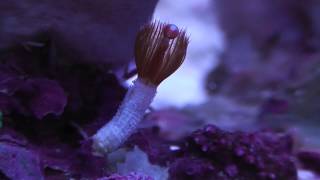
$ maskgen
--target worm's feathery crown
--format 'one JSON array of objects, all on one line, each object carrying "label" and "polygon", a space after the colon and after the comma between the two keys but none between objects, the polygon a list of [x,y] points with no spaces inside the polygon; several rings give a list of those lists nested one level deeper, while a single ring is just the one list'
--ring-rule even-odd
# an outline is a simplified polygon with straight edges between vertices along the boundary
[{"label": "worm's feathery crown", "polygon": [[174,31],[176,26],[171,24],[164,23],[158,22],[153,22],[142,27],[142,28],[138,33],[135,44],[135,59],[138,72],[138,77],[146,83],[158,86],[161,82],[173,73],[180,67],[184,60],[186,55],[187,48],[189,41],[185,31],[177,29],[178,33]]}]

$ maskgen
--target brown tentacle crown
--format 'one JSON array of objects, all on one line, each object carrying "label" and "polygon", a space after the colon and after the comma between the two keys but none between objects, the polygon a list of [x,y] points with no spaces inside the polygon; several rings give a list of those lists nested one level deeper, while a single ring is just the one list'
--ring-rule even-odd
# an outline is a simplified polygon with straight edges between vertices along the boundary
[{"label": "brown tentacle crown", "polygon": [[179,30],[175,25],[171,24],[164,23],[158,22],[152,22],[142,27],[137,36],[135,46],[135,59],[138,72],[138,76],[144,83],[157,86],[165,79],[173,73],[180,67],[184,60],[186,55],[189,39],[186,35],[185,30]]}]

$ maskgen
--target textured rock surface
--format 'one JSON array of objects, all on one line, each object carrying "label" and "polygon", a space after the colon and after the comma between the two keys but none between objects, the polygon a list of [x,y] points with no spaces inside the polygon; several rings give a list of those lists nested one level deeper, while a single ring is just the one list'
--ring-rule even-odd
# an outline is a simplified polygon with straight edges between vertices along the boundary
[{"label": "textured rock surface", "polygon": [[[51,0],[37,1],[32,0],[20,1],[6,1],[0,1],[0,109],[4,115],[3,124],[0,133],[0,179],[7,177],[13,179],[56,179],[85,178],[92,179],[107,176],[105,158],[92,155],[90,136],[94,133],[112,117],[121,101],[126,90],[111,71],[116,67],[125,67],[132,57],[134,41],[136,33],[140,26],[148,21],[152,15],[157,0],[135,0],[131,1],[121,0],[66,1],[55,1]],[[17,144],[21,139],[25,139],[23,144]]]},{"label": "textured rock surface", "polygon": [[184,179],[198,180],[205,179],[220,179],[224,180],[237,179],[241,180],[250,179],[264,179],[266,180],[279,179],[297,180],[297,169],[294,162],[293,145],[293,141],[292,137],[286,134],[269,131],[259,131],[250,133],[244,132],[229,132],[212,125],[208,125],[201,129],[197,130],[187,137],[178,141],[169,141],[160,136],[156,129],[142,129],[138,132],[129,140],[129,144],[135,144],[148,154],[149,160],[153,163],[158,164],[165,167],[169,167],[169,179],[175,180]]}]

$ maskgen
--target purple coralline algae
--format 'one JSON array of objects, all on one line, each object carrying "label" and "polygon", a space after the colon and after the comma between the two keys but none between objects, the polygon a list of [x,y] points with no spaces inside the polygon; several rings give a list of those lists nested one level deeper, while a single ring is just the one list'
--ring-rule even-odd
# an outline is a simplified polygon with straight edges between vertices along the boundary
[{"label": "purple coralline algae", "polygon": [[0,108],[3,115],[3,126],[0,130],[0,179],[46,179],[85,178],[92,179],[107,176],[105,158],[92,155],[92,151],[89,147],[91,143],[89,138],[111,118],[122,99],[126,91],[112,71],[120,67],[125,67],[132,57],[135,36],[141,25],[149,21],[156,4],[156,0],[147,1],[137,0],[130,1],[120,0],[105,1],[101,0],[85,1],[58,1],[48,0],[37,2],[31,0],[23,1],[0,1]]}]

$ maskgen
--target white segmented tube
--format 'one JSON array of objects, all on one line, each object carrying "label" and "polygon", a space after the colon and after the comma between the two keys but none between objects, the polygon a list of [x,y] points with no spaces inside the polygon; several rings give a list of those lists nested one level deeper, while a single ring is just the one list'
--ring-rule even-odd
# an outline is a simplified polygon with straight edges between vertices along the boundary
[{"label": "white segmented tube", "polygon": [[146,110],[150,105],[156,93],[157,86],[147,85],[137,78],[129,89],[123,101],[116,114],[111,121],[101,128],[93,137],[93,146],[95,150],[101,153],[108,153],[113,151],[120,147],[127,139],[131,135],[134,133],[137,128],[140,121],[142,120]]}]

